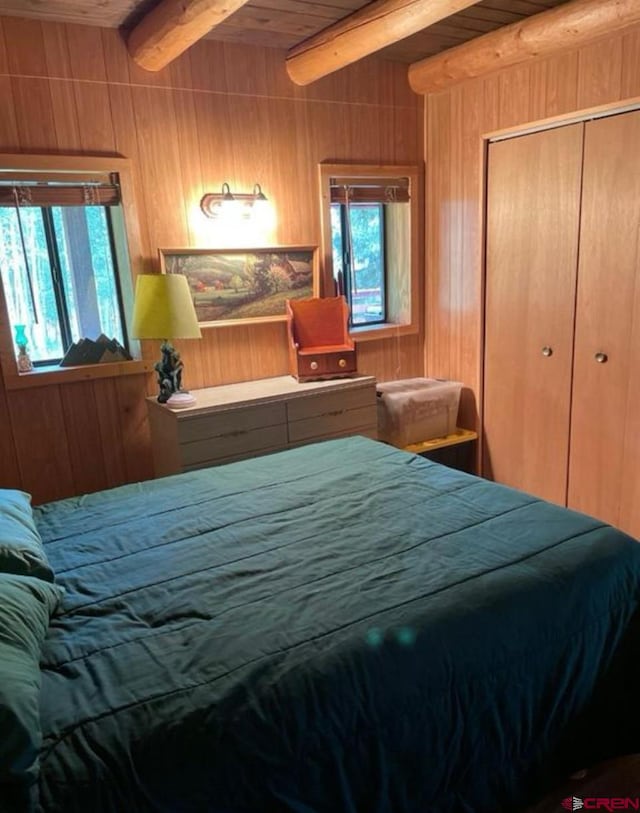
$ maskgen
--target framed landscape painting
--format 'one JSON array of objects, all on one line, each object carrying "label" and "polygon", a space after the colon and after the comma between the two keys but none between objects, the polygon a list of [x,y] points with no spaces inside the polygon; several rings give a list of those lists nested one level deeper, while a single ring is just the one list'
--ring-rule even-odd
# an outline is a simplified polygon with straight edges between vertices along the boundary
[{"label": "framed landscape painting", "polygon": [[200,327],[206,327],[254,322],[281,321],[286,319],[284,300],[317,296],[319,281],[317,247],[286,246],[255,249],[159,249],[161,272],[169,274],[183,274],[188,281]]}]

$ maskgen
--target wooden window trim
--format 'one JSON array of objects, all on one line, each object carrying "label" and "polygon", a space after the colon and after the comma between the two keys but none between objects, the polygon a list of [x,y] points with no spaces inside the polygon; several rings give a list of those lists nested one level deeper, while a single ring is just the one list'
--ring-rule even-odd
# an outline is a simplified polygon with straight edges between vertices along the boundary
[{"label": "wooden window trim", "polygon": [[154,366],[153,362],[140,359],[111,363],[90,364],[71,367],[46,366],[37,368],[27,373],[16,373],[8,379],[5,375],[5,387],[9,390],[15,390],[82,381],[104,378],[119,377],[126,375],[138,374],[153,372]]},{"label": "wooden window trim", "polygon": [[[73,156],[56,155],[0,154],[0,172],[11,171],[48,175],[54,173],[69,174],[72,179],[75,173],[102,173],[117,172],[122,192],[122,212],[128,252],[128,264],[131,269],[140,266],[142,256],[141,241],[135,202],[131,165],[129,160],[120,156],[109,157]],[[142,359],[139,343],[130,341],[133,361],[76,366],[78,367],[43,366],[26,373],[18,373],[12,331],[3,291],[0,284],[0,367],[6,390],[15,390],[103,378],[145,373],[153,370],[153,362]],[[125,317],[127,321],[132,311],[133,283],[132,279],[129,293],[123,291]]]},{"label": "wooden window trim", "polygon": [[423,173],[418,165],[382,165],[341,163],[320,163],[319,174],[321,209],[321,282],[321,293],[325,296],[334,295],[334,289],[330,211],[332,183],[338,177],[353,181],[358,178],[409,178],[410,250],[410,279],[405,279],[401,268],[402,262],[395,263],[387,261],[387,291],[388,313],[386,323],[351,328],[350,335],[355,341],[368,341],[420,333],[420,279],[421,257],[420,229],[423,193]]}]

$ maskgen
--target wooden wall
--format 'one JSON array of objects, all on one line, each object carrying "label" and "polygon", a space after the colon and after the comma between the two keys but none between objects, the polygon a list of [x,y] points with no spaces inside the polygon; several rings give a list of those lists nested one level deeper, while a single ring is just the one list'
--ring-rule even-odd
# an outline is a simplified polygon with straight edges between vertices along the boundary
[{"label": "wooden wall", "polygon": [[[158,247],[224,245],[224,235],[215,235],[197,207],[204,191],[218,191],[225,180],[235,191],[250,191],[257,181],[276,208],[277,222],[270,239],[277,245],[319,245],[320,233],[317,163],[330,160],[412,164],[423,160],[423,100],[409,91],[405,66],[370,58],[306,88],[297,88],[285,75],[283,51],[203,40],[161,73],[149,74],[132,64],[117,30],[0,17],[0,152],[120,154],[133,160],[143,255],[133,258],[135,272],[155,270]],[[23,487],[39,502],[153,476],[144,396],[155,389],[152,375],[134,375],[121,378],[9,391],[0,385],[0,486]],[[186,367],[185,384],[192,388],[284,374],[287,370],[286,338],[282,323],[207,329],[202,340],[179,343]],[[360,370],[385,379],[423,374],[423,336],[359,343]],[[157,353],[156,347],[145,347],[145,355]]]},{"label": "wooden wall", "polygon": [[483,162],[482,135],[500,129],[518,126],[640,96],[640,26],[553,58],[533,60],[522,66],[496,73],[485,79],[467,82],[444,92],[426,97],[426,240],[426,374],[459,379],[469,387],[463,402],[461,424],[470,427],[478,427],[482,374],[483,247]]}]

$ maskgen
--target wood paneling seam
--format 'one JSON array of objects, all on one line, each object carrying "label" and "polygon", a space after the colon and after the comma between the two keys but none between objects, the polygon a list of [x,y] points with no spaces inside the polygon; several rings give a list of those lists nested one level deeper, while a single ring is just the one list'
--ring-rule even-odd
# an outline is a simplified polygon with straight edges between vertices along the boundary
[{"label": "wood paneling seam", "polygon": [[421,107],[421,97],[416,96],[418,103],[414,106],[368,102],[296,97],[253,93],[246,93],[235,91],[220,91],[198,88],[176,87],[168,85],[148,84],[102,80],[95,80],[83,78],[8,73],[0,73],[0,78],[53,81],[72,83],[79,83],[129,88],[139,88],[147,90],[157,90],[167,92],[176,92],[193,93],[227,97],[236,97],[274,101],[282,101],[309,104],[332,104],[345,106],[377,108],[381,109],[419,111]]}]

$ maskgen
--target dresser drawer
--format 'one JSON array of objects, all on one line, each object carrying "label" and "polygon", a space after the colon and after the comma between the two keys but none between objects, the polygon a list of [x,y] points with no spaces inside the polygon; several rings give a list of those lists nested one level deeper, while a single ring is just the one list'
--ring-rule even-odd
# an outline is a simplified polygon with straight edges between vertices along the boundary
[{"label": "dresser drawer", "polygon": [[286,421],[286,409],[284,403],[266,403],[259,406],[217,411],[207,415],[190,417],[179,422],[178,435],[183,467],[190,468],[224,462],[246,456],[253,452],[257,454],[286,447],[288,439]]},{"label": "dresser drawer", "polygon": [[344,410],[338,410],[296,421],[289,423],[289,443],[294,444],[312,440],[360,433],[375,437],[377,428],[376,419],[377,414],[375,404]]},{"label": "dresser drawer", "polygon": [[178,424],[178,437],[179,443],[189,443],[208,439],[230,437],[236,437],[254,429],[280,425],[285,425],[287,420],[285,402],[264,404],[259,406],[217,411],[207,415],[190,417],[180,420]]},{"label": "dresser drawer", "polygon": [[369,406],[376,408],[376,394],[375,385],[367,386],[319,394],[315,394],[293,400],[287,404],[287,416],[290,423],[314,417],[329,415],[334,415],[362,407]]},{"label": "dresser drawer", "polygon": [[267,452],[286,448],[288,442],[287,429],[285,424],[244,430],[214,437],[181,444],[182,465],[186,468],[191,468],[217,464],[257,454],[263,454]]},{"label": "dresser drawer", "polygon": [[342,352],[305,355],[301,353],[298,357],[297,362],[298,377],[302,380],[306,380],[324,376],[328,377],[356,373],[356,353],[352,350],[347,350]]},{"label": "dresser drawer", "polygon": [[370,424],[353,428],[343,428],[333,432],[329,432],[319,437],[304,438],[294,442],[289,442],[289,448],[300,447],[312,443],[340,438],[344,437],[359,436],[367,437],[373,440],[377,440],[377,427]]}]

